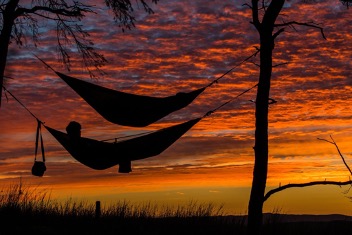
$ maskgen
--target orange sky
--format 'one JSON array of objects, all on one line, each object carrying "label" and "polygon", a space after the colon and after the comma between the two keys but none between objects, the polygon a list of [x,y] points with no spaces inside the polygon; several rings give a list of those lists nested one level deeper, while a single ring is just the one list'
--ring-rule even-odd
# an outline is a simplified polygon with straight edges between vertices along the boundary
[{"label": "orange sky", "polygon": [[[83,136],[100,140],[133,133],[143,130],[154,130],[200,116],[255,84],[258,78],[257,58],[242,65],[203,93],[189,106],[168,116],[147,128],[134,128],[118,126],[104,120],[61,80],[36,60],[32,53],[38,55],[57,70],[104,86],[128,92],[153,96],[165,96],[202,87],[221,75],[254,52],[254,46],[258,46],[258,37],[254,28],[249,22],[251,13],[247,7],[241,5],[247,1],[161,1],[153,7],[155,14],[147,15],[141,10],[136,10],[137,28],[122,33],[108,14],[86,19],[82,22],[89,30],[98,51],[103,53],[110,62],[103,68],[107,75],[96,80],[92,79],[79,63],[73,63],[72,71],[68,72],[57,62],[55,38],[48,23],[37,48],[30,44],[22,49],[11,43],[6,75],[15,78],[7,80],[5,85],[34,113],[49,126],[62,131],[72,119],[81,123]],[[133,172],[127,175],[117,174],[117,167],[102,171],[92,170],[78,163],[44,129],[44,139],[47,157],[47,170],[44,178],[36,178],[30,174],[34,153],[36,121],[10,97],[3,97],[0,118],[0,179],[1,183],[16,182],[20,176],[29,184],[38,184],[51,190],[53,194],[62,198],[72,197],[106,201],[122,200],[141,201],[149,200],[158,203],[183,203],[191,199],[224,203],[229,213],[245,213],[249,196],[253,163],[254,121],[254,105],[249,100],[255,99],[255,89],[197,124],[178,141],[159,156],[139,161],[133,162]],[[322,38],[319,31],[298,26],[294,29],[287,29],[277,40],[274,52],[274,64],[289,62],[286,66],[274,67],[271,95],[278,102],[270,107],[269,121],[270,155],[268,186],[273,187],[289,183],[329,180],[345,181],[349,179],[349,175],[333,145],[317,140],[332,135],[338,144],[348,163],[352,163],[351,149],[352,113],[350,104],[352,96],[351,67],[352,34],[351,11],[336,0],[309,4],[298,1],[287,1],[279,21],[319,22],[324,29],[328,40]],[[284,213],[313,213],[317,214],[340,213],[352,215],[352,202],[343,193],[347,188],[319,186],[310,188],[288,190],[271,197],[265,205],[265,211],[281,208]],[[80,57],[73,57],[72,61],[79,61]]]}]

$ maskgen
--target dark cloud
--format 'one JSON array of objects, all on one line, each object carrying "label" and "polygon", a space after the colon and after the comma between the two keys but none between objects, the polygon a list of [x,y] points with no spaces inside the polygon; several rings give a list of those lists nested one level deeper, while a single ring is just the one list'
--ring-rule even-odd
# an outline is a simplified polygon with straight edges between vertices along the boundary
[{"label": "dark cloud", "polygon": [[[127,92],[161,97],[205,86],[255,52],[254,46],[258,46],[258,35],[250,21],[250,10],[240,1],[163,1],[152,7],[156,13],[151,15],[143,13],[143,9],[137,9],[137,28],[122,33],[111,18],[111,14],[101,14],[97,17],[86,19],[82,22],[91,34],[96,48],[111,62],[103,68],[107,75],[98,79],[90,79],[85,69],[80,65],[80,56],[72,56],[72,70],[68,72],[57,60],[56,54],[55,33],[50,30],[42,36],[38,48],[21,48],[11,45],[6,75],[16,78],[7,80],[6,85],[27,107],[49,126],[63,131],[70,120],[77,120],[83,125],[82,135],[94,139],[104,139],[158,129],[202,115],[234,97],[255,84],[259,74],[258,67],[252,63],[258,63],[258,56],[240,66],[202,94],[189,106],[146,128],[132,128],[113,125],[102,118],[62,81],[33,57],[32,53],[41,57],[57,70],[103,86]],[[318,1],[308,4],[298,1],[287,1],[283,13],[279,18],[280,22],[292,20],[321,23],[327,37],[325,41],[317,29],[300,26],[289,28],[277,38],[274,53],[274,64],[290,63],[273,69],[271,97],[279,102],[270,107],[269,125],[270,137],[270,153],[275,161],[299,159],[303,162],[280,162],[283,172],[294,178],[293,173],[305,172],[297,167],[306,165],[306,172],[314,174],[325,164],[316,165],[304,159],[308,156],[313,158],[328,151],[324,145],[318,145],[313,141],[317,136],[335,134],[340,138],[344,151],[349,152],[351,110],[350,105],[352,91],[351,68],[351,35],[350,12],[337,1]],[[254,89],[201,121],[184,136],[161,155],[133,163],[134,171],[129,175],[117,174],[117,167],[102,171],[94,171],[78,163],[44,130],[44,139],[48,156],[46,178],[40,179],[47,185],[75,185],[92,185],[122,185],[127,188],[135,182],[140,188],[174,182],[180,175],[180,181],[173,184],[188,184],[191,178],[195,182],[205,182],[207,173],[214,178],[214,185],[223,182],[220,178],[235,179],[238,184],[245,175],[248,186],[252,171],[255,119],[253,101],[256,93]],[[28,179],[33,158],[36,121],[9,96],[9,102],[2,102],[0,121],[0,168],[4,178],[25,175]],[[283,177],[278,166],[274,165],[274,176]]]}]

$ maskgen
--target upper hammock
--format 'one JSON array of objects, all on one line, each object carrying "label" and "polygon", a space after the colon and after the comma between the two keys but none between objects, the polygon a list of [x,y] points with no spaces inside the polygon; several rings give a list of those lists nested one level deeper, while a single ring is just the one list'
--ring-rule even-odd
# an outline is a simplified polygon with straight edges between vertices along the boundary
[{"label": "upper hammock", "polygon": [[103,170],[119,164],[119,172],[124,173],[129,173],[131,170],[131,161],[143,159],[158,155],[164,151],[197,123],[202,119],[200,117],[186,122],[172,126],[138,137],[113,143],[110,143],[82,137],[76,138],[72,138],[67,134],[44,125],[45,127],[56,139],[71,155],[74,158],[81,163],[95,170]]},{"label": "upper hammock", "polygon": [[205,90],[207,86],[187,93],[180,92],[175,95],[161,98],[127,93],[99,86],[55,71],[56,74],[63,80],[94,109],[103,117],[107,120],[113,123],[126,126],[139,127],[144,127],[155,122],[171,113],[183,108],[190,104],[195,98]]},{"label": "upper hammock", "polygon": [[93,108],[103,117],[110,122],[121,125],[135,127],[145,127],[157,121],[171,113],[181,109],[187,106],[208,87],[212,85],[234,69],[257,54],[256,52],[228,71],[207,85],[199,89],[186,93],[180,92],[175,95],[161,98],[127,93],[99,86],[61,73],[56,71],[39,57],[36,57],[62,79],[79,95]]}]

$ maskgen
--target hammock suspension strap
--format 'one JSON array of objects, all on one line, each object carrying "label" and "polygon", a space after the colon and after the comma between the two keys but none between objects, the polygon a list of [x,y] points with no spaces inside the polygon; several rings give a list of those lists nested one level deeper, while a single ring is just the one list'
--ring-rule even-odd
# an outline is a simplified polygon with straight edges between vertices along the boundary
[{"label": "hammock suspension strap", "polygon": [[27,112],[37,120],[37,128],[36,135],[35,152],[35,162],[37,157],[39,142],[39,138],[40,136],[41,149],[42,155],[42,159],[44,163],[45,161],[44,147],[43,140],[41,130],[41,125],[44,124],[41,120],[37,118],[37,116],[32,113],[23,103],[8,90],[3,86],[4,91],[11,95]]},{"label": "hammock suspension strap", "polygon": [[236,68],[240,66],[241,65],[246,62],[253,57],[254,57],[258,54],[260,50],[258,48],[256,52],[254,52],[254,53],[243,60],[238,64],[233,67],[217,78],[205,87],[209,87],[211,86],[215,83],[218,83],[219,80],[231,72]]},{"label": "hammock suspension strap", "polygon": [[[231,72],[235,69],[240,66],[244,63],[251,59],[251,58],[256,56],[259,52],[260,51],[257,47],[257,49],[253,54],[249,56],[233,67],[211,82],[207,85],[204,87],[207,88],[213,85],[214,84],[218,83],[219,80]],[[51,70],[55,73],[57,72],[48,64],[42,59],[37,56],[38,55],[33,54],[36,58],[44,64],[47,68]]]},{"label": "hammock suspension strap", "polygon": [[32,116],[39,122],[42,124],[45,124],[41,121],[39,120],[41,119],[36,118],[38,117],[34,115],[20,100],[13,95],[10,91],[5,88],[5,86],[2,86],[5,92],[6,92],[12,96],[25,110],[27,110],[28,113]]},{"label": "hammock suspension strap", "polygon": [[[41,177],[43,176],[45,171],[46,171],[45,160],[45,155],[43,139],[41,130],[42,122],[37,119],[37,127],[36,136],[35,149],[35,153],[34,164],[32,168],[32,174],[35,176]],[[40,142],[42,157],[42,161],[37,161],[37,157],[39,144],[39,140]]]},{"label": "hammock suspension strap", "polygon": [[45,162],[45,157],[44,146],[42,134],[41,129],[42,124],[38,119],[37,122],[37,128],[36,135],[35,152],[35,156],[34,160],[37,161],[38,150],[39,144],[39,140],[40,138],[40,142],[41,150],[40,148],[42,155],[42,161]]},{"label": "hammock suspension strap", "polygon": [[219,109],[233,101],[246,93],[250,91],[259,85],[257,84],[259,83],[256,84],[250,88],[240,93],[240,94],[225,102],[214,109],[210,111],[209,111],[202,117],[206,117],[209,116],[213,113],[217,111]]},{"label": "hammock suspension strap", "polygon": [[[35,151],[34,164],[32,168],[32,174],[35,176],[41,177],[43,176],[45,171],[46,171],[45,161],[45,157],[44,144],[41,129],[41,127],[44,123],[37,118],[37,116],[32,113],[23,103],[8,90],[3,86],[2,86],[5,92],[11,95],[27,112],[37,120],[36,140],[35,145]],[[40,149],[42,154],[42,161],[37,161],[38,150],[39,146],[39,140],[41,145]]]}]

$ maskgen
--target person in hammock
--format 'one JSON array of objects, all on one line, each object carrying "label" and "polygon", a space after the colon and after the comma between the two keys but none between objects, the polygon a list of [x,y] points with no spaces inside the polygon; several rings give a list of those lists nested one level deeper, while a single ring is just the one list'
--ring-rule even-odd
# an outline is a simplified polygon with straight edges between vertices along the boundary
[{"label": "person in hammock", "polygon": [[80,123],[79,123],[75,121],[71,121],[66,128],[66,131],[70,138],[72,142],[78,142],[81,136],[81,127]]},{"label": "person in hammock", "polygon": [[80,139],[81,137],[81,124],[75,121],[71,121],[66,128],[66,131],[68,135],[70,144],[71,151],[72,151],[76,154],[77,154],[81,155],[81,148],[82,148]]},{"label": "person in hammock", "polygon": [[[69,137],[71,145],[71,150],[80,155],[84,155],[84,153],[82,153],[82,148],[85,148],[84,143],[82,143],[80,139],[81,137],[81,124],[75,121],[71,121],[66,128],[66,131]],[[131,166],[131,161],[127,160],[119,162],[119,173],[128,173],[132,171]]]}]

